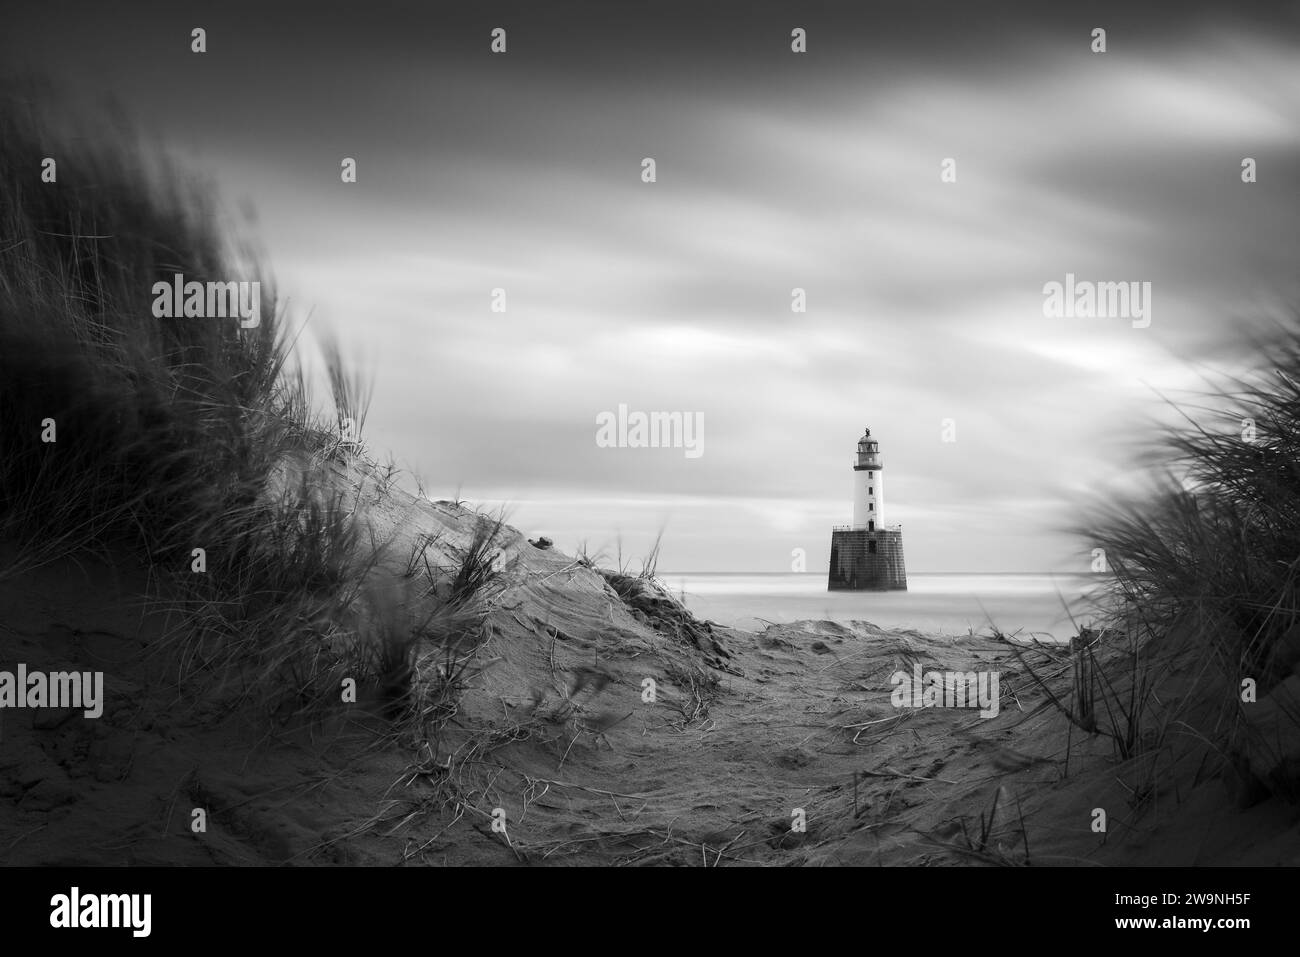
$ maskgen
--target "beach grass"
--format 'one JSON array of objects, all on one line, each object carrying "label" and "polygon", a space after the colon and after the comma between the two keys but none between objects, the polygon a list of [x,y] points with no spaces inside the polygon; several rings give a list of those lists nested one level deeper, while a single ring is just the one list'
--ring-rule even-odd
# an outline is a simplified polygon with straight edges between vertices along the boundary
[{"label": "beach grass", "polygon": [[[82,123],[78,137],[62,136],[40,119],[57,113],[23,87],[0,92],[0,178],[13,187],[0,192],[0,537],[13,547],[0,575],[17,575],[61,559],[91,553],[148,568],[151,606],[169,618],[164,651],[177,655],[179,678],[221,693],[232,710],[252,704],[265,713],[285,717],[334,707],[348,678],[399,700],[412,688],[411,650],[431,635],[460,638],[482,616],[440,614],[427,593],[411,598],[382,586],[386,544],[370,539],[354,477],[369,462],[362,438],[372,388],[335,340],[325,338],[322,367],[332,407],[315,405],[293,331],[258,254],[224,219],[213,193],[117,125]],[[157,317],[154,286],[179,274],[187,281],[260,284],[260,322],[247,326],[236,317]],[[465,609],[491,577],[491,534],[484,533],[455,575],[451,604]],[[392,484],[394,470],[373,467],[377,488]],[[45,157],[54,158],[52,182],[41,178]]]},{"label": "beach grass", "polygon": [[[1104,717],[1122,758],[1133,754],[1171,722],[1185,726],[1231,768],[1244,768],[1282,793],[1297,793],[1300,712],[1294,708],[1300,655],[1300,316],[1277,324],[1254,342],[1255,372],[1232,379],[1200,399],[1178,404],[1179,421],[1163,430],[1155,447],[1156,467],[1147,493],[1096,505],[1091,523],[1077,532],[1102,550],[1109,568],[1114,612],[1107,634],[1123,641],[1123,657],[1099,666],[1092,645],[1076,652],[1087,659],[1086,689],[1103,700],[1078,714],[1085,730]],[[1186,664],[1193,684],[1177,714],[1151,700],[1163,675]]]}]

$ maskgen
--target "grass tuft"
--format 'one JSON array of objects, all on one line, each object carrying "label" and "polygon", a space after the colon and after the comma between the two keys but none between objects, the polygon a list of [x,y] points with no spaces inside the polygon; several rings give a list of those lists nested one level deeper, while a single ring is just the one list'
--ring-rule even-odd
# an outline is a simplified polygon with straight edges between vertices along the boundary
[{"label": "grass tuft", "polygon": [[[249,706],[280,719],[337,710],[349,678],[402,712],[418,682],[416,658],[422,643],[461,648],[483,622],[475,598],[494,577],[491,552],[500,522],[476,539],[453,584],[450,602],[389,587],[383,544],[375,542],[360,501],[367,482],[351,473],[366,467],[382,495],[398,471],[368,461],[360,445],[372,391],[333,338],[325,340],[323,369],[333,403],[332,416],[317,413],[273,287],[251,246],[227,230],[214,195],[121,129],[82,124],[76,137],[62,137],[39,119],[38,100],[10,87],[0,94],[0,243],[0,538],[14,557],[0,575],[16,575],[57,559],[85,552],[136,559],[151,570],[153,605],[167,615],[168,636],[159,650],[175,654],[184,702],[215,694],[223,711]],[[261,322],[244,329],[236,317],[155,317],[153,285],[179,273],[189,282],[260,282]],[[58,156],[57,181],[41,182],[41,157]]]},{"label": "grass tuft", "polygon": [[[1300,675],[1300,480],[1300,319],[1298,315],[1255,342],[1256,372],[1229,380],[1204,398],[1179,407],[1181,421],[1164,431],[1157,450],[1162,462],[1148,493],[1098,506],[1088,527],[1078,530],[1103,551],[1111,573],[1112,629],[1129,640],[1127,676],[1097,665],[1092,645],[1082,651],[1076,700],[1098,687],[1121,758],[1133,754],[1171,723],[1183,725],[1227,767],[1248,765],[1254,774],[1270,777],[1275,792],[1300,796],[1300,719],[1293,707]],[[1142,724],[1157,681],[1181,670],[1187,672],[1178,708],[1162,704],[1160,727],[1149,730]],[[1076,723],[1085,728],[1095,725],[1094,712],[1079,712]],[[1259,719],[1270,714],[1265,733]]]}]

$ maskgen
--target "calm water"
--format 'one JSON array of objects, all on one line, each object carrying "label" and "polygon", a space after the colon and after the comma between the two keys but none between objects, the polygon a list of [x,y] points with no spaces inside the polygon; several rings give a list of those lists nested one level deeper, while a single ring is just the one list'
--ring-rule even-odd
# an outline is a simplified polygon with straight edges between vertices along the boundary
[{"label": "calm water", "polygon": [[675,594],[681,595],[695,615],[729,626],[748,629],[760,628],[764,623],[811,619],[839,621],[865,620],[883,628],[911,628],[925,632],[961,635],[988,630],[990,620],[1005,632],[1036,633],[1041,638],[1067,639],[1075,633],[1066,610],[1068,606],[1079,625],[1088,624],[1094,616],[1088,596],[1097,586],[1096,577],[1058,574],[909,574],[907,592],[827,592],[826,574],[662,573],[659,579]]}]

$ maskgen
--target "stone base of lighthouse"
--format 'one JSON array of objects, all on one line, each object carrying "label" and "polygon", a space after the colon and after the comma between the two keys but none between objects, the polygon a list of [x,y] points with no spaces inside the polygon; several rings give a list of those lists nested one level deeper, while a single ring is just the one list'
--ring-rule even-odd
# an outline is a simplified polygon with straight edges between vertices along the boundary
[{"label": "stone base of lighthouse", "polygon": [[833,531],[830,555],[828,590],[906,590],[907,586],[901,529],[888,530],[844,529]]}]

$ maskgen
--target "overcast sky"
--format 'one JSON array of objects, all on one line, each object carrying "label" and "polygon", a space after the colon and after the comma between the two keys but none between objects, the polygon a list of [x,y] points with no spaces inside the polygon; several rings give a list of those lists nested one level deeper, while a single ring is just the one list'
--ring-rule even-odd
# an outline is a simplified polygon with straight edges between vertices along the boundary
[{"label": "overcast sky", "polygon": [[[1266,16],[1186,9],[1178,20],[1090,3],[1075,13],[954,3],[869,14],[851,4],[627,5],[498,4],[443,15],[440,4],[162,4],[42,4],[7,18],[0,50],[8,67],[42,72],[76,99],[118,98],[139,126],[216,181],[265,246],[281,291],[312,330],[335,329],[377,379],[368,442],[422,474],[432,496],[511,506],[512,523],[570,549],[579,541],[639,555],[662,527],[664,569],[789,571],[792,548],[806,548],[809,570],[825,570],[831,525],[850,521],[853,443],[869,424],[886,461],[888,522],[901,522],[910,571],[1087,569],[1088,544],[1061,531],[1081,519],[1079,501],[1125,483],[1162,392],[1194,387],[1201,369],[1234,366],[1244,328],[1296,292],[1300,182],[1300,16],[1294,3]],[[596,446],[596,416],[623,403],[634,410],[702,413],[704,454]],[[1045,318],[1043,286],[1071,272],[1084,280],[1152,283],[1150,327],[1122,318]],[[507,53],[489,53],[490,29],[507,28]],[[190,53],[190,29],[206,28],[208,53]],[[341,158],[357,159],[358,183],[340,182]],[[807,54],[790,52],[791,28],[807,29]],[[1242,157],[1258,161],[1258,183],[1241,183]],[[791,288],[807,290],[807,313],[791,313]],[[1107,29],[1107,53],[1090,51],[1092,28]],[[506,288],[508,312],[490,311],[492,288]],[[657,183],[641,182],[642,158],[657,160]],[[940,181],[944,159],[956,159],[956,183]],[[943,419],[955,420],[956,442],[943,442]]]}]

